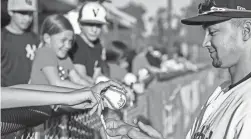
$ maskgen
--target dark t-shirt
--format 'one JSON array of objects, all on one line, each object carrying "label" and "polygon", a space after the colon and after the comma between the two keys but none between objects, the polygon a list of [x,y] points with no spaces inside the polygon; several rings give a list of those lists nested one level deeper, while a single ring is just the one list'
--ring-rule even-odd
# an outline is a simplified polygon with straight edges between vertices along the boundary
[{"label": "dark t-shirt", "polygon": [[80,64],[85,66],[86,67],[86,71],[88,76],[92,77],[94,73],[94,67],[95,61],[98,61],[98,67],[100,67],[100,66],[103,61],[101,60],[102,48],[102,47],[99,41],[96,42],[94,47],[93,48],[88,46],[88,44],[80,37],[82,36],[76,35],[76,41],[72,48],[69,52],[70,57],[71,57],[74,64]]},{"label": "dark t-shirt", "polygon": [[32,47],[27,46],[28,44],[33,45],[37,45],[38,43],[38,39],[36,35],[34,33],[28,32],[25,33],[20,35],[14,34],[10,32],[5,28],[2,28],[1,35],[1,86],[9,86],[19,84],[27,84],[29,80],[31,71],[32,62],[28,54],[34,53],[33,52],[31,48]]}]

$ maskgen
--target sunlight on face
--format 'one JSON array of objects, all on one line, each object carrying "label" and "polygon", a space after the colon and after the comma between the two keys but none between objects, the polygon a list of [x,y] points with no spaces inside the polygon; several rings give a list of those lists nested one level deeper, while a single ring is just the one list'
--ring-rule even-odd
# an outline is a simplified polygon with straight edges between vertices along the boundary
[{"label": "sunlight on face", "polygon": [[100,37],[102,29],[102,24],[98,24],[88,23],[90,24],[86,23],[80,23],[80,27],[83,34],[85,35],[88,40],[92,42],[95,41]]},{"label": "sunlight on face", "polygon": [[242,38],[241,29],[239,28],[234,28],[229,21],[219,23],[205,26],[206,35],[203,44],[203,46],[207,48],[212,59],[212,64],[214,67],[221,68],[228,68],[236,64],[237,63],[241,56],[240,50],[241,52],[240,42],[242,41],[241,36]]},{"label": "sunlight on face", "polygon": [[72,47],[73,39],[74,34],[73,31],[67,30],[62,32],[51,36],[51,42],[50,40],[51,46],[56,53],[56,55],[60,58],[65,58],[67,56],[68,52]]}]

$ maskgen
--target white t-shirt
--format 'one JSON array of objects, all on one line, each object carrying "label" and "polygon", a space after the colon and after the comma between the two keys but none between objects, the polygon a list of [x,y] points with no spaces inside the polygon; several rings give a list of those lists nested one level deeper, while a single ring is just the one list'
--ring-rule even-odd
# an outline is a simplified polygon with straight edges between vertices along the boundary
[{"label": "white t-shirt", "polygon": [[217,87],[215,91],[211,96],[207,102],[202,108],[200,115],[196,118],[192,128],[187,135],[186,139],[251,139],[251,80],[250,78],[245,81],[241,83],[233,88],[229,90],[228,89],[230,82],[224,82],[221,86]]}]

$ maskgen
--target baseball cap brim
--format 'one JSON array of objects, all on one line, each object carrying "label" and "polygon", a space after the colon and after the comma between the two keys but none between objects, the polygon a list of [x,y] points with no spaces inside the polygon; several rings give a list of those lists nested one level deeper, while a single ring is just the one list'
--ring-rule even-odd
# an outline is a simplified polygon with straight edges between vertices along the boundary
[{"label": "baseball cap brim", "polygon": [[78,21],[82,23],[93,24],[103,24],[101,25],[105,24],[109,24],[108,23],[104,21],[105,22],[99,21],[89,20],[86,20],[82,21]]},{"label": "baseball cap brim", "polygon": [[181,20],[182,23],[188,25],[203,25],[204,23],[221,22],[229,20],[233,18],[251,18],[251,12],[249,11],[229,11],[225,12],[217,12],[206,14],[204,14],[189,18]]},{"label": "baseball cap brim", "polygon": [[16,11],[19,12],[17,11],[24,12],[36,12],[38,10],[34,9],[14,9],[9,11]]},{"label": "baseball cap brim", "polygon": [[213,15],[199,15],[197,16],[181,20],[182,23],[188,25],[204,25],[202,24],[206,23],[221,22],[231,19],[230,17],[224,17]]},{"label": "baseball cap brim", "polygon": [[249,10],[242,10],[244,11],[238,10],[232,10],[234,11],[219,12],[212,13],[217,16],[222,16],[234,18],[251,18],[251,11]]}]

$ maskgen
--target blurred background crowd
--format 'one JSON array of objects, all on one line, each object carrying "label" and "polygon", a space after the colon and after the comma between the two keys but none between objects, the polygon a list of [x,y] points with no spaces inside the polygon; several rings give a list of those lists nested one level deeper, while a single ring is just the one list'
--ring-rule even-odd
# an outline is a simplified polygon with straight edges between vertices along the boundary
[{"label": "blurred background crowd", "polygon": [[[26,1],[34,1],[37,9],[32,15],[33,21],[28,29],[38,36],[44,21],[49,15],[60,14],[67,18],[71,24],[75,34],[79,35],[82,31],[78,21],[79,17],[79,12],[84,11],[81,7],[87,2],[98,2],[105,8],[107,23],[101,27],[101,34],[98,42],[100,49],[91,50],[87,49],[81,50],[80,48],[75,51],[84,51],[80,54],[75,54],[69,53],[74,64],[78,63],[78,58],[86,62],[84,73],[85,85],[92,84],[111,79],[119,81],[127,86],[127,106],[121,110],[106,110],[105,117],[113,117],[122,119],[132,124],[134,120],[140,120],[155,127],[163,133],[164,137],[173,138],[184,138],[194,118],[201,106],[209,96],[212,89],[222,80],[226,78],[224,72],[210,68],[211,62],[206,50],[201,47],[203,37],[203,32],[202,28],[181,25],[180,19],[188,17],[197,14],[197,5],[201,2],[197,0],[158,0],[155,2],[161,4],[154,6],[155,1],[145,0],[140,1],[134,0],[127,1],[111,0],[27,0]],[[80,128],[70,134],[76,138],[107,138],[101,133],[95,133],[95,127],[100,122],[95,116],[89,117],[83,114],[72,114],[68,124]],[[8,13],[8,0],[1,0],[1,30],[10,23],[11,18]],[[67,82],[66,72],[62,67],[58,67],[60,74],[60,79],[65,81],[55,85],[64,86],[77,86]],[[3,81],[6,73],[2,72],[2,79],[1,86],[14,85]],[[77,37],[72,40],[78,43],[81,48],[83,42]],[[54,127],[60,125],[58,120],[54,120],[54,123],[47,125]],[[55,128],[50,128],[50,136],[55,136],[58,132],[54,132]],[[48,53],[45,49],[44,55],[42,55],[42,59],[48,59]],[[32,70],[26,71],[32,76],[36,68],[32,66]],[[31,77],[31,83],[35,84],[41,82]],[[38,73],[34,73],[34,77],[39,77]],[[24,135],[24,132],[20,132],[20,137]],[[7,40],[2,39],[2,44]],[[77,123],[82,118],[81,124]],[[41,43],[36,43],[37,47]]]}]

